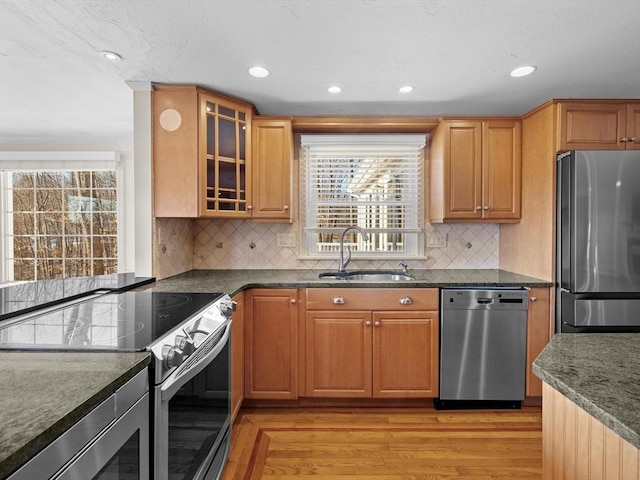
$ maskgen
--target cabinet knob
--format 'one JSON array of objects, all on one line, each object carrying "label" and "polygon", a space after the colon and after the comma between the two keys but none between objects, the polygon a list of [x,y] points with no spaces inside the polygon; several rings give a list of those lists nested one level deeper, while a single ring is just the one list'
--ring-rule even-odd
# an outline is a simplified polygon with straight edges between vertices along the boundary
[{"label": "cabinet knob", "polygon": [[367,326],[371,326],[372,322],[370,321],[366,321],[365,324]]},{"label": "cabinet knob", "polygon": [[380,327],[381,323],[379,321],[375,321],[377,322],[374,322],[374,326],[376,327]]},{"label": "cabinet knob", "polygon": [[400,298],[400,304],[405,305],[411,305],[413,302],[412,298],[408,296],[407,296]]},{"label": "cabinet knob", "polygon": [[532,302],[536,302],[538,301],[538,297],[536,296],[532,296],[531,298],[530,296],[530,301]]},{"label": "cabinet knob", "polygon": [[484,205],[483,210],[485,210],[485,211],[490,209],[490,206],[485,206]]},{"label": "cabinet knob", "polygon": [[284,211],[288,211],[289,210],[289,206],[288,205],[284,205],[283,209]]},{"label": "cabinet knob", "polygon": [[248,205],[247,208],[247,210],[253,210],[253,206],[252,205]]},{"label": "cabinet knob", "polygon": [[333,303],[337,305],[342,305],[346,304],[346,300],[344,297],[340,296],[333,298]]},{"label": "cabinet knob", "polygon": [[630,137],[628,141],[630,142],[637,143],[637,137],[633,136],[635,137]]},{"label": "cabinet knob", "polygon": [[629,138],[625,136],[626,137],[621,137],[619,140],[619,141],[625,143],[623,142],[628,142],[629,140]]},{"label": "cabinet knob", "polygon": [[292,304],[296,304],[297,302],[297,300],[295,299],[291,299],[290,302]]},{"label": "cabinet knob", "polygon": [[478,205],[477,207],[476,205],[476,210],[478,211],[482,210],[482,206]]}]

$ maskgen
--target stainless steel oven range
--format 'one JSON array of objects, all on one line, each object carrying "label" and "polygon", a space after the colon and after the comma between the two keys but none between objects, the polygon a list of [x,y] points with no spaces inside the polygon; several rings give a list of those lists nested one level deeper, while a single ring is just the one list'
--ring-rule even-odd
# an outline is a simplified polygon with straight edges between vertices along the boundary
[{"label": "stainless steel oven range", "polygon": [[37,311],[3,320],[0,324],[0,349],[87,351],[149,351],[152,355],[150,374],[150,438],[140,440],[150,446],[151,457],[149,469],[142,468],[138,476],[114,476],[109,478],[144,478],[149,474],[154,480],[215,480],[219,478],[228,455],[230,431],[230,337],[233,303],[229,295],[217,293],[184,293],[141,291],[102,292]]}]

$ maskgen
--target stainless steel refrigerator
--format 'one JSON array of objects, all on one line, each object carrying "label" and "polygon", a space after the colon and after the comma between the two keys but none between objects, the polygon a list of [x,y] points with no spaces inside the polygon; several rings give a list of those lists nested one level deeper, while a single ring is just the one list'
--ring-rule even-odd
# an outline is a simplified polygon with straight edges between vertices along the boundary
[{"label": "stainless steel refrigerator", "polygon": [[640,332],[640,151],[573,151],[558,156],[557,185],[557,285],[556,332]]}]

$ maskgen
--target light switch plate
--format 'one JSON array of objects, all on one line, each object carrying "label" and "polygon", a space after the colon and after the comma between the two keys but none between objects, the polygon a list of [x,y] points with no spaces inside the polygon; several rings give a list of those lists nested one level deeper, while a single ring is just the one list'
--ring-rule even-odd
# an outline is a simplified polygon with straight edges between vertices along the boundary
[{"label": "light switch plate", "polygon": [[295,234],[290,233],[288,234],[277,234],[277,246],[278,248],[289,247],[295,247],[296,245],[296,239]]},{"label": "light switch plate", "polygon": [[427,236],[427,247],[436,248],[446,248],[447,244],[447,238],[446,234],[433,234]]}]

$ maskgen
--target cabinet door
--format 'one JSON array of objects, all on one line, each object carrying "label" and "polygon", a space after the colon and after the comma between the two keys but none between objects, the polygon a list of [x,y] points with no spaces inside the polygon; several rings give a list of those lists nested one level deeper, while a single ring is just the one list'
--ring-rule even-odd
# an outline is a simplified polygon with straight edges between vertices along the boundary
[{"label": "cabinet door", "polygon": [[248,399],[296,399],[298,394],[298,336],[297,289],[255,289],[246,292],[245,299],[245,388],[244,396]]},{"label": "cabinet door", "polygon": [[527,332],[527,359],[526,382],[525,392],[527,397],[540,397],[542,394],[542,381],[532,372],[532,364],[549,340],[550,326],[550,288],[532,288],[529,293],[528,321]]},{"label": "cabinet door", "polygon": [[482,165],[481,158],[482,152],[481,148],[482,136],[481,121],[451,121],[445,123],[444,160],[444,180],[445,184],[444,193],[445,197],[444,201],[445,217],[449,219],[480,219],[482,213],[479,208],[481,204],[481,171]]},{"label": "cabinet door", "polygon": [[244,299],[244,292],[241,292],[232,298],[236,305],[232,320],[231,355],[231,392],[232,424],[235,419],[241,407],[244,396],[244,312],[245,308]]},{"label": "cabinet door", "polygon": [[621,103],[598,103],[584,102],[568,103],[559,103],[559,136],[558,143],[560,151],[577,150],[624,150],[627,145],[619,140],[627,135],[625,127],[627,113],[626,105]]},{"label": "cabinet door", "polygon": [[438,313],[434,311],[427,312],[373,312],[373,396],[391,398],[438,397],[438,365],[439,357]]},{"label": "cabinet door", "polygon": [[291,184],[292,142],[292,130],[291,119],[269,119],[261,118],[253,120],[252,131],[252,170],[253,174],[252,191],[252,218],[257,219],[280,220],[287,222],[291,222]]},{"label": "cabinet door", "polygon": [[483,122],[482,145],[482,215],[483,219],[519,219],[521,215],[521,127],[520,121],[508,120],[494,120]]},{"label": "cabinet door", "polygon": [[627,139],[626,148],[635,150],[640,149],[640,103],[628,104],[627,109],[626,133]]},{"label": "cabinet door", "polygon": [[372,390],[371,359],[371,338],[372,332],[371,311],[308,311],[306,327],[306,395],[312,397],[370,397]]},{"label": "cabinet door", "polygon": [[199,133],[200,179],[200,216],[220,218],[250,218],[251,192],[251,155],[250,142],[252,110],[249,106],[234,103],[214,95],[199,93]]}]

